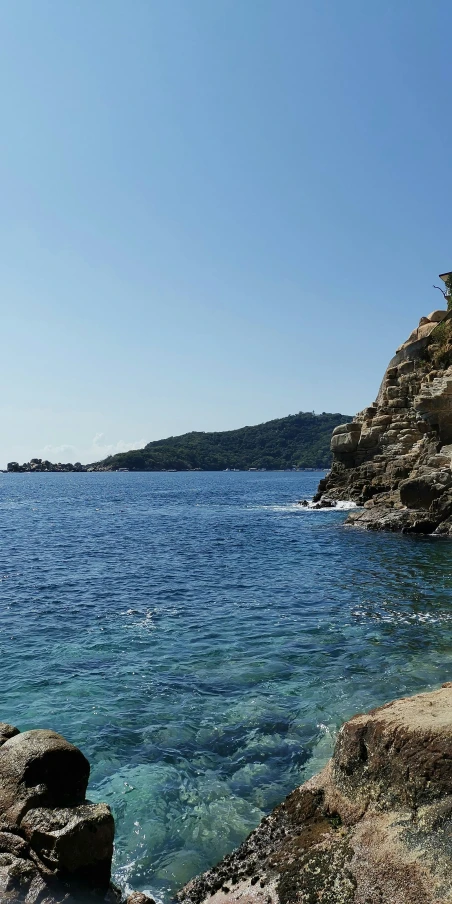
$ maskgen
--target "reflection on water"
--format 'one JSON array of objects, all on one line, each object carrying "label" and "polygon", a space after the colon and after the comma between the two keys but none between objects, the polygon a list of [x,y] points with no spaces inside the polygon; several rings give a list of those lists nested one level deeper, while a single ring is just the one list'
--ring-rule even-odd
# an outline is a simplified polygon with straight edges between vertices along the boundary
[{"label": "reflection on water", "polygon": [[331,752],[336,729],[348,716],[396,696],[438,685],[452,676],[452,569],[448,541],[359,532],[343,528],[346,511],[308,511],[293,503],[314,493],[319,473],[227,473],[213,474],[46,474],[0,475],[0,515],[3,542],[0,550],[2,719],[25,727],[54,727],[83,748],[92,763],[90,797],[109,801],[117,821],[116,878],[162,898],[236,845],[284,795],[323,764]]}]

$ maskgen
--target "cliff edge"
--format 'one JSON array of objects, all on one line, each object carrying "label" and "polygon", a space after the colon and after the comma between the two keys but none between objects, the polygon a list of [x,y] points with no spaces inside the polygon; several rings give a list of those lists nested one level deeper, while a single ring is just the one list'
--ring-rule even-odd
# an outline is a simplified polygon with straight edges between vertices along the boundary
[{"label": "cliff edge", "polygon": [[191,881],[177,896],[185,904],[378,904],[452,904],[452,684],[447,684],[437,691],[397,700],[363,715],[355,716],[340,729],[333,757],[322,772],[290,794],[259,826],[237,850],[223,859],[215,868]]},{"label": "cliff edge", "polygon": [[357,415],[351,422],[335,427],[332,437],[333,464],[330,474],[321,480],[314,501],[323,506],[341,500],[351,500],[363,508],[350,514],[346,523],[373,530],[384,530],[452,536],[452,311],[434,311],[427,317],[422,317],[419,326],[398,349],[386,370],[376,401]]}]

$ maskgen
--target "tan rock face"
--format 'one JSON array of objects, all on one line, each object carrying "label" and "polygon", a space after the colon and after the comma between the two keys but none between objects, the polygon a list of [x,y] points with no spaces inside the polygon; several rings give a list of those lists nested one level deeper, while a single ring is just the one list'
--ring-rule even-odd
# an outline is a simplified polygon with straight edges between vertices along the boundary
[{"label": "tan rock face", "polygon": [[[322,495],[330,500],[351,500],[365,508],[350,514],[347,523],[370,529],[449,534],[449,503],[441,506],[438,501],[449,488],[452,463],[452,321],[450,312],[433,311],[410,336],[386,371],[376,402],[358,414],[352,423],[338,427],[332,437],[333,465],[329,476],[320,482],[314,502],[322,504]],[[378,472],[368,469],[378,463]],[[437,326],[442,334],[434,333]],[[423,337],[424,345],[418,341]]]},{"label": "tan rock face", "polygon": [[441,310],[434,310],[428,315],[427,320],[431,322],[442,322],[445,318],[447,315],[447,311]]},{"label": "tan rock face", "polygon": [[436,376],[421,385],[419,393],[414,400],[414,408],[431,427],[436,430],[441,441],[446,444],[452,442],[452,366],[441,375]]},{"label": "tan rock face", "polygon": [[344,725],[339,734],[333,758],[321,773],[296,790],[260,824],[239,849],[228,856],[216,867],[188,884],[177,897],[186,904],[220,904],[261,902],[265,904],[410,904],[452,904],[452,686],[437,691],[395,701],[368,714],[357,716]]},{"label": "tan rock face", "polygon": [[334,784],[348,798],[363,801],[366,807],[373,801],[383,808],[418,808],[452,794],[452,688],[448,687],[435,692],[395,701],[367,715],[356,716],[343,726],[339,733],[333,763]]},{"label": "tan rock face", "polygon": [[89,763],[80,751],[55,732],[46,730],[35,730],[16,734],[8,739],[0,748],[0,815],[3,814],[3,821],[7,820],[10,807],[17,811],[18,804],[25,809],[39,801],[44,805],[75,805],[84,801],[90,770]]},{"label": "tan rock face", "polygon": [[330,446],[332,451],[340,454],[346,452],[351,452],[357,449],[359,441],[359,433],[350,431],[331,436],[332,437]]}]

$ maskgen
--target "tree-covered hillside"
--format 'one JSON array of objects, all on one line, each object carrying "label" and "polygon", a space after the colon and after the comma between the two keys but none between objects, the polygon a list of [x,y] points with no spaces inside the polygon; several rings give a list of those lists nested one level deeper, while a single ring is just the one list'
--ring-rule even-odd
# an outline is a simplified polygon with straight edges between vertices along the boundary
[{"label": "tree-covered hillside", "polygon": [[210,470],[262,468],[271,469],[282,469],[296,467],[324,468],[330,466],[331,458],[329,449],[331,434],[335,426],[350,419],[349,415],[323,413],[319,415],[301,412],[296,414],[257,425],[224,432],[194,432],[148,443],[145,448],[115,455],[93,465],[97,468],[116,470],[123,467],[132,470],[190,470],[195,469]]}]

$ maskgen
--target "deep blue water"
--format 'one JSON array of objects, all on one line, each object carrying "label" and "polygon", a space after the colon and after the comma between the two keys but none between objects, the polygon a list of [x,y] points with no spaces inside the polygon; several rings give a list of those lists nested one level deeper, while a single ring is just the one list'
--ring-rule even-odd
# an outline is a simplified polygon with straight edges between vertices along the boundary
[{"label": "deep blue water", "polygon": [[167,900],[173,890],[235,846],[284,795],[321,766],[330,754],[336,728],[353,714],[400,695],[432,687],[452,678],[452,548],[448,541],[359,532],[343,527],[344,512],[308,512],[292,503],[314,492],[321,473],[0,474],[1,718],[24,728],[52,727],[81,747],[92,763],[90,797],[111,803],[117,822],[115,878]]}]

